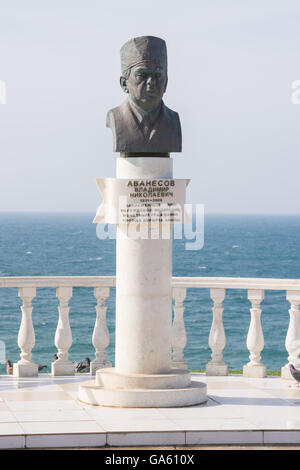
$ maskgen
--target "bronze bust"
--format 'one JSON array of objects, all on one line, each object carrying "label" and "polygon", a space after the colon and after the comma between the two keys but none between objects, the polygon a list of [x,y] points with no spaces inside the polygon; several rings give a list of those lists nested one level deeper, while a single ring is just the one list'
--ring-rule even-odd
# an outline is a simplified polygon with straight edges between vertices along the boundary
[{"label": "bronze bust", "polygon": [[170,109],[163,103],[162,98],[167,86],[167,52],[165,40],[151,36],[145,36],[132,39],[126,42],[121,49],[121,64],[122,74],[120,78],[120,84],[125,93],[130,95],[124,103],[108,112],[106,125],[112,129],[113,137],[113,148],[115,152],[120,152],[126,155],[143,154],[153,154],[167,156],[171,152],[181,152],[181,127],[178,113]]}]

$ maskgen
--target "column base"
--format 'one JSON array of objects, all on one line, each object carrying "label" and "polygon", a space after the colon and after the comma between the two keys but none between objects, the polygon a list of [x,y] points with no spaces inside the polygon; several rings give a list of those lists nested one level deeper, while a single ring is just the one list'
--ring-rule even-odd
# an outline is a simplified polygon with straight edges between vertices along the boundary
[{"label": "column base", "polygon": [[126,375],[117,373],[114,368],[98,370],[96,373],[96,380],[83,383],[79,385],[78,399],[83,402],[94,405],[113,407],[148,408],[153,407],[179,407],[199,404],[207,401],[206,384],[198,382],[191,382],[190,372],[183,370],[177,370],[171,369],[170,373],[166,374],[130,374]]},{"label": "column base", "polygon": [[172,368],[175,369],[188,370],[188,365],[186,361],[173,361],[172,364]]},{"label": "column base", "polygon": [[51,374],[54,376],[71,376],[75,375],[75,366],[72,362],[68,361],[58,361],[60,360],[53,362],[51,365]]},{"label": "column base", "polygon": [[243,366],[243,377],[254,378],[265,378],[267,374],[266,373],[267,369],[265,365],[261,364],[262,365],[256,365],[252,366],[247,364]]},{"label": "column base", "polygon": [[21,363],[14,363],[13,366],[13,376],[18,377],[31,377],[38,376],[38,365],[34,363],[23,364]]},{"label": "column base", "polygon": [[[287,364],[281,368],[281,377],[282,379],[291,380],[295,380],[291,374],[289,367],[289,363]],[[297,368],[299,368],[300,366],[299,364],[294,366]]]},{"label": "column base", "polygon": [[209,376],[227,376],[228,374],[228,366],[223,361],[217,362],[212,361],[208,361],[206,365],[206,375]]},{"label": "column base", "polygon": [[104,368],[110,368],[112,365],[110,361],[106,360],[103,362],[96,362],[92,361],[90,364],[90,373],[91,375],[95,375],[97,371],[98,370]]}]

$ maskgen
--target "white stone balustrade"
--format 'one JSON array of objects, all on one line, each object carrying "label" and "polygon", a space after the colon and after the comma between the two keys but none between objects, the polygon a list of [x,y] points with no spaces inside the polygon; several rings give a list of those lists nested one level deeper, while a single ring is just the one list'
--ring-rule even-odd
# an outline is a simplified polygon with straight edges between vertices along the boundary
[{"label": "white stone balustrade", "polygon": [[94,294],[97,300],[96,313],[96,320],[92,338],[92,342],[95,349],[95,359],[91,362],[90,367],[90,371],[92,375],[95,375],[96,370],[103,368],[112,366],[111,362],[107,360],[106,355],[106,350],[109,344],[109,333],[106,322],[106,313],[107,309],[106,302],[107,298],[109,297],[110,291],[109,287],[100,287],[94,289]]},{"label": "white stone balustrade", "polygon": [[264,290],[248,290],[248,299],[251,301],[252,307],[250,310],[251,316],[250,324],[247,339],[247,347],[250,352],[250,357],[249,355],[250,362],[243,367],[243,375],[246,377],[260,377],[262,378],[266,376],[266,366],[261,363],[261,358],[260,354],[264,347],[264,340],[261,322],[261,311],[260,305],[264,297]]},{"label": "white stone balustrade", "polygon": [[38,365],[31,360],[32,354],[31,352],[35,343],[35,336],[32,318],[32,309],[33,311],[32,301],[36,294],[36,289],[33,287],[24,287],[19,289],[19,295],[23,302],[21,308],[22,314],[22,318],[18,336],[18,345],[21,350],[20,356],[21,358],[18,362],[13,365],[13,375],[20,377],[38,376]]},{"label": "white stone balustrade", "polygon": [[72,334],[69,319],[69,313],[70,311],[69,302],[72,296],[72,287],[94,287],[95,296],[97,300],[96,311],[96,320],[93,335],[91,339],[92,343],[95,348],[95,359],[91,364],[91,375],[99,368],[111,366],[110,362],[106,360],[106,349],[109,344],[109,336],[106,324],[106,309],[105,302],[109,295],[109,288],[115,286],[115,278],[111,276],[96,277],[96,276],[73,276],[65,277],[57,276],[50,277],[0,277],[0,287],[19,287],[19,295],[24,303],[21,307],[22,315],[18,338],[18,345],[21,351],[20,355],[21,359],[13,365],[13,375],[21,377],[30,377],[38,375],[38,365],[31,360],[32,352],[35,342],[35,338],[34,325],[32,319],[32,301],[36,294],[36,288],[49,287],[56,288],[56,292],[59,302],[58,310],[59,316],[54,341],[58,351],[57,354],[58,359],[51,364],[51,371],[52,375],[74,375],[74,365],[68,358],[68,352],[72,344]]},{"label": "white stone balustrade", "polygon": [[287,299],[290,303],[291,307],[289,310],[290,320],[286,338],[285,345],[289,355],[288,358],[288,362],[281,370],[281,374],[282,378],[289,379],[291,378],[289,367],[289,363],[293,364],[296,368],[300,367],[299,361],[300,343],[300,313],[299,309],[300,299],[300,290],[298,291],[287,291]]},{"label": "white stone balustrade", "polygon": [[[251,303],[249,329],[245,346],[249,351],[249,362],[243,366],[243,376],[266,377],[266,368],[261,361],[261,356],[264,346],[264,340],[261,319],[262,310],[261,303],[264,298],[265,291],[279,290],[286,291],[286,297],[290,305],[289,313],[290,319],[285,344],[288,355],[288,363],[281,368],[282,379],[291,379],[288,364],[292,363],[300,369],[299,355],[300,351],[300,280],[296,279],[225,278],[173,277],[172,281],[174,305],[174,317],[172,331],[173,367],[187,368],[183,353],[187,342],[184,320],[184,304],[187,288],[209,289],[212,302],[212,323],[208,341],[212,352],[206,366],[206,373],[210,375],[227,375],[227,366],[223,361],[223,353],[226,343],[225,333],[223,323],[223,303],[227,289],[245,290]],[[69,317],[72,313],[69,306],[73,287],[93,287],[96,300],[96,319],[91,341],[95,349],[95,358],[91,364],[91,374],[95,374],[96,369],[112,366],[106,357],[106,350],[109,344],[109,334],[106,322],[106,302],[110,294],[110,288],[115,286],[115,276],[53,276],[49,277],[0,277],[0,288],[18,287],[22,303],[21,309],[22,315],[18,338],[18,345],[20,349],[20,360],[13,365],[13,372],[15,376],[37,376],[39,366],[32,361],[32,353],[35,343],[34,318],[32,314],[33,309],[32,302],[36,295],[36,289],[43,287],[55,287],[59,303],[58,309],[59,313],[55,342],[58,352],[58,360],[52,363],[52,374],[57,375],[69,375],[74,374],[74,367],[67,357],[72,341]]]},{"label": "white stone balustrade", "polygon": [[183,304],[186,297],[186,288],[178,288],[174,287],[173,290],[173,298],[175,302],[174,307],[174,317],[172,329],[172,348],[173,352],[172,363],[172,367],[179,369],[187,369],[188,367],[187,363],[183,359],[183,351],[186,345],[187,341],[183,315],[184,313],[184,306]]},{"label": "white stone balustrade", "polygon": [[209,345],[212,351],[211,360],[207,361],[206,368],[206,375],[227,375],[228,371],[227,365],[222,361],[223,356],[222,352],[226,344],[226,340],[222,317],[223,309],[222,305],[225,298],[225,289],[218,289],[214,288],[210,290],[210,295],[213,302],[213,309],[212,307],[213,317],[212,324],[209,336]]},{"label": "white stone balustrade", "polygon": [[51,372],[52,370],[52,375],[57,376],[74,375],[75,371],[74,365],[68,358],[68,351],[72,344],[72,335],[69,320],[69,309],[68,303],[72,295],[72,287],[57,287],[56,294],[59,300],[59,318],[55,336],[55,345],[58,351],[57,355],[58,359],[52,363]]}]

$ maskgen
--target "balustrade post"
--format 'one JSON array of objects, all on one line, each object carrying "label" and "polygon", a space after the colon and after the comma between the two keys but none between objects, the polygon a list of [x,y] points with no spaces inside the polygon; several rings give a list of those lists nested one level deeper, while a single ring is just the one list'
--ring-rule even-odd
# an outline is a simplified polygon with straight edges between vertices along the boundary
[{"label": "balustrade post", "polygon": [[228,369],[227,365],[223,362],[222,358],[223,358],[222,352],[226,344],[225,334],[222,317],[223,309],[222,303],[225,297],[225,289],[213,288],[210,291],[210,296],[214,303],[212,310],[213,316],[212,324],[209,336],[209,345],[212,351],[211,360],[207,361],[206,368],[206,375],[213,376],[224,376],[228,374]]},{"label": "balustrade post", "polygon": [[284,379],[293,379],[289,369],[289,364],[293,364],[296,368],[300,367],[299,357],[300,347],[300,313],[299,309],[300,299],[300,291],[287,291],[286,299],[290,302],[291,306],[289,310],[290,319],[285,344],[286,349],[289,355],[288,358],[288,362],[281,370],[281,377]]},{"label": "balustrade post", "polygon": [[55,362],[52,362],[51,366],[52,375],[57,376],[74,375],[75,371],[75,367],[73,363],[68,360],[68,351],[72,344],[72,335],[69,320],[69,309],[68,303],[72,295],[72,287],[58,287],[56,290],[56,295],[59,300],[59,305],[58,309],[59,313],[59,318],[55,336],[55,345],[58,350],[57,354],[58,358]]},{"label": "balustrade post", "polygon": [[243,377],[254,377],[261,378],[266,377],[266,366],[261,363],[261,358],[260,354],[264,347],[264,340],[261,322],[261,311],[260,305],[264,297],[264,290],[248,290],[248,298],[250,301],[252,306],[250,309],[251,316],[247,339],[247,347],[250,353],[250,362],[243,366]]},{"label": "balustrade post", "polygon": [[18,345],[21,350],[20,356],[21,358],[18,362],[13,364],[13,375],[19,377],[30,377],[38,375],[38,365],[33,362],[31,358],[32,356],[31,352],[35,343],[35,336],[32,318],[32,301],[36,294],[36,288],[32,287],[19,288],[18,296],[22,299],[23,303],[21,307],[22,314],[22,318],[18,335]]},{"label": "balustrade post", "polygon": [[173,298],[175,302],[174,307],[174,317],[172,329],[172,346],[173,352],[172,363],[172,367],[178,369],[187,369],[188,367],[186,361],[183,360],[183,351],[186,345],[187,341],[183,315],[184,313],[184,301],[186,297],[186,288],[173,288]]},{"label": "balustrade post", "polygon": [[109,287],[95,287],[94,292],[95,298],[97,299],[96,314],[96,319],[92,338],[92,342],[95,349],[95,359],[91,362],[90,367],[90,372],[93,376],[97,370],[103,368],[110,367],[112,366],[111,362],[107,360],[106,355],[106,350],[109,344],[109,332],[107,327],[106,318],[106,313],[107,309],[106,302],[107,298],[109,297],[110,291]]}]

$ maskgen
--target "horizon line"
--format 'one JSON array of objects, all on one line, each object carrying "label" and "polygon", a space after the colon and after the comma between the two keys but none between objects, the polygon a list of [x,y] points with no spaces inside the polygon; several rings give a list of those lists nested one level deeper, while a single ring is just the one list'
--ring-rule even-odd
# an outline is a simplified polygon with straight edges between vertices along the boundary
[{"label": "horizon line", "polygon": [[[45,215],[47,214],[64,215],[69,214],[67,215],[91,214],[95,214],[95,212],[85,211],[40,211],[36,210],[20,211],[14,210],[10,211],[6,211],[0,210],[0,214],[41,214]],[[204,216],[207,215],[228,215],[235,216],[233,215],[240,216],[280,216],[300,216],[300,212],[298,213],[284,213],[280,212],[276,213],[271,213],[265,212],[261,213],[251,212],[211,212],[207,211],[209,212],[204,212]]]}]

